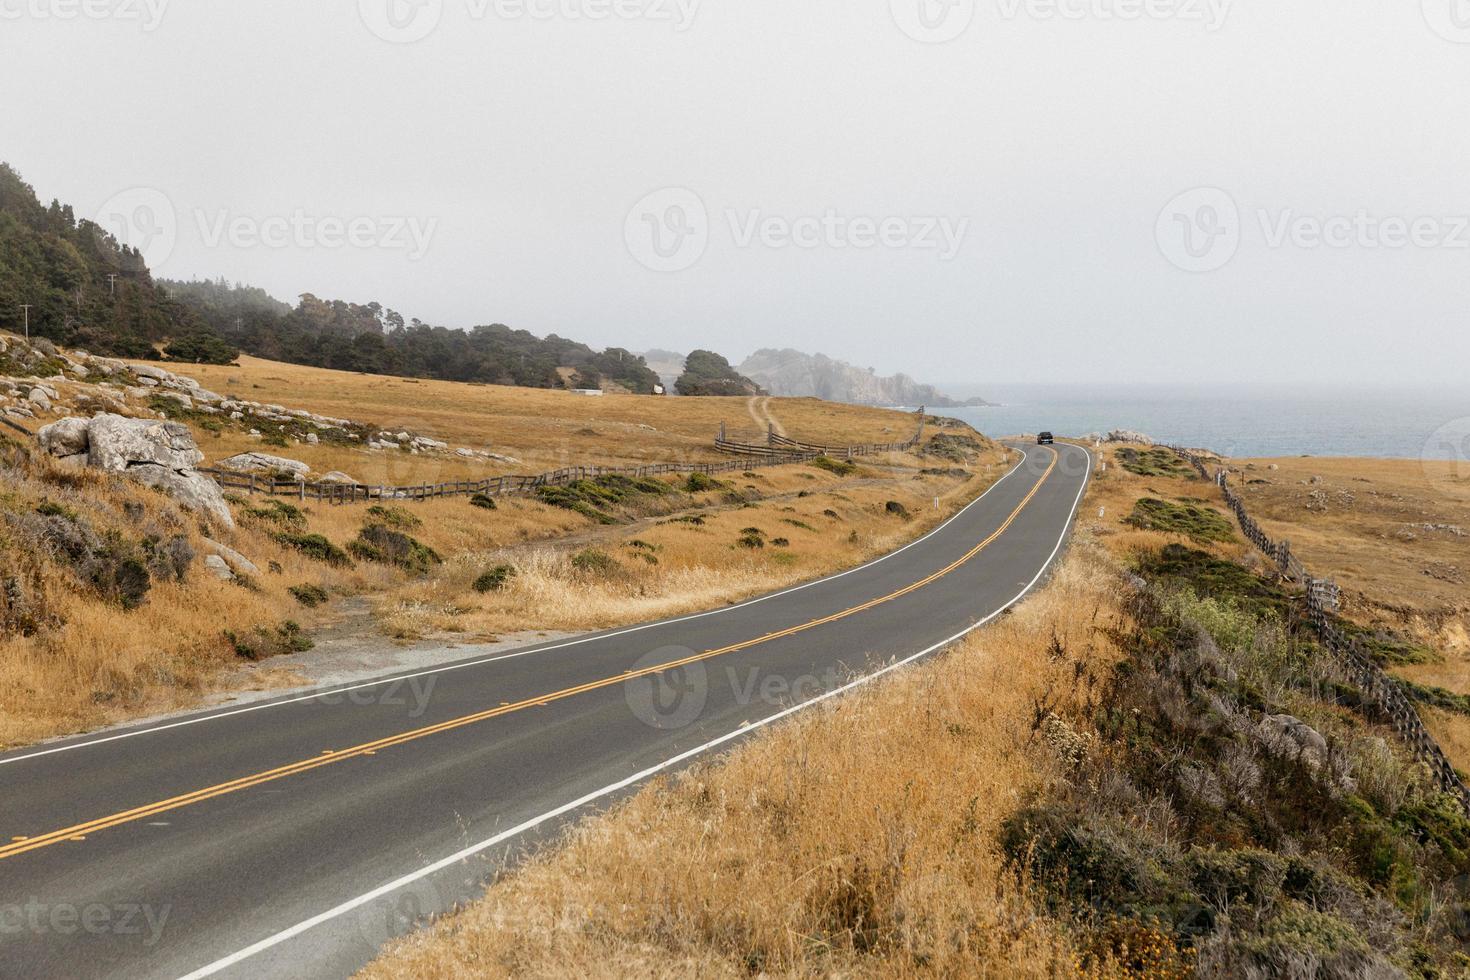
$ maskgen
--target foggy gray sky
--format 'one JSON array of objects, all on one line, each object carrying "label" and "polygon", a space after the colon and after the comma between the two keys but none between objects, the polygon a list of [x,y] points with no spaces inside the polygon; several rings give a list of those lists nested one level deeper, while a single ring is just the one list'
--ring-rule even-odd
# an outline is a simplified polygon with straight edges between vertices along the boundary
[{"label": "foggy gray sky", "polygon": [[[1466,126],[1470,17],[1452,0],[956,0],[616,0],[617,16],[591,19],[615,0],[256,0],[0,0],[0,152],[38,191],[90,215],[168,202],[172,228],[144,227],[163,277],[228,276],[292,301],[299,292],[382,304],[449,327],[498,321],[606,346],[713,347],[737,360],[759,346],[794,346],[937,382],[1235,379],[1410,383],[1461,381],[1470,355],[1470,127]],[[357,222],[357,245],[332,243],[332,222]],[[770,217],[794,223],[795,231],[750,224]],[[1325,245],[1299,217],[1327,223]],[[281,243],[259,244],[296,217]],[[409,228],[427,236],[419,257]]]}]

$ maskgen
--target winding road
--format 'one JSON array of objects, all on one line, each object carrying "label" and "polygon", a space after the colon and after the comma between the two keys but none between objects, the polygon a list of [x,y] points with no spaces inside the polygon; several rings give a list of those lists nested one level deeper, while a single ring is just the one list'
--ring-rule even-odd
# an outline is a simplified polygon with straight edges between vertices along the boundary
[{"label": "winding road", "polygon": [[643,781],[792,713],[942,649],[1001,613],[1039,583],[1061,550],[1086,487],[1093,460],[1080,446],[1018,446],[1025,458],[984,495],[926,537],[858,569],[731,607],[341,687],[84,736],[0,755],[0,976],[23,978],[149,977],[342,977],[371,960],[383,943],[427,916],[473,896],[521,851],[589,810],[633,791]]}]

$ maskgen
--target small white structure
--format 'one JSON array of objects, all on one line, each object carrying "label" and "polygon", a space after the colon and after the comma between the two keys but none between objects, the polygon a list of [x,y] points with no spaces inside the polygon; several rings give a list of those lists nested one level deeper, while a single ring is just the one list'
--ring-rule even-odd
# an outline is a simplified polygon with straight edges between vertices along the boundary
[{"label": "small white structure", "polygon": [[600,389],[573,389],[573,393],[578,395],[590,397],[602,397],[605,393]]}]

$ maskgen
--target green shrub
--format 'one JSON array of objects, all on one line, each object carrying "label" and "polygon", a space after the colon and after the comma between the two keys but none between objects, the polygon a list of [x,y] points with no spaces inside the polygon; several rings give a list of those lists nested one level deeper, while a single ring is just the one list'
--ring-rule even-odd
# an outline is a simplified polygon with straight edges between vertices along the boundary
[{"label": "green shrub", "polygon": [[300,625],[289,620],[273,630],[258,626],[244,637],[226,629],[223,635],[233,648],[236,655],[245,660],[258,661],[281,655],[308,651],[314,647],[314,641],[302,631]]},{"label": "green shrub", "polygon": [[346,552],[334,545],[322,535],[282,531],[272,535],[273,540],[285,547],[289,547],[302,553],[308,557],[338,567],[347,567],[352,565],[351,559]]},{"label": "green shrub", "polygon": [[1125,447],[1118,450],[1117,457],[1120,465],[1129,472],[1146,477],[1155,477],[1197,479],[1199,474],[1189,462],[1172,450],[1160,447],[1139,450]]},{"label": "green shrub", "polygon": [[904,520],[910,520],[911,514],[903,504],[897,501],[890,501],[885,504],[885,513],[892,516],[896,516]]},{"label": "green shrub", "polygon": [[1236,540],[1233,526],[1227,518],[1211,508],[1191,503],[1175,503],[1152,498],[1138,500],[1132,513],[1124,522],[1141,529],[1183,534],[1198,542],[1228,542]]},{"label": "green shrub", "polygon": [[570,563],[574,570],[585,574],[599,576],[609,576],[620,570],[621,566],[613,557],[601,551],[594,549],[586,549],[572,556]]},{"label": "green shrub", "polygon": [[442,563],[442,559],[432,548],[401,532],[380,524],[370,524],[362,529],[357,538],[348,545],[349,552],[361,560],[393,565],[416,574],[426,574],[432,566]]},{"label": "green shrub", "polygon": [[771,540],[772,547],[784,548],[790,546],[790,542],[789,539],[783,537],[779,537]]},{"label": "green shrub", "polygon": [[694,472],[689,474],[684,487],[685,491],[689,493],[698,493],[718,489],[723,485],[705,473]]},{"label": "green shrub", "polygon": [[516,569],[509,565],[499,565],[478,576],[473,585],[474,590],[483,594],[503,590],[517,573]]},{"label": "green shrub", "polygon": [[496,500],[491,496],[481,493],[476,493],[469,498],[469,502],[472,506],[486,510],[493,511],[497,510],[498,506]]},{"label": "green shrub", "polygon": [[765,548],[765,539],[759,534],[747,533],[742,534],[737,540],[737,544],[742,547],[753,550]]},{"label": "green shrub", "polygon": [[399,530],[413,530],[422,526],[422,520],[403,508],[375,505],[368,508],[367,514],[380,524]]},{"label": "green shrub", "polygon": [[799,519],[785,518],[783,522],[796,528],[808,531],[814,532],[817,530],[809,524]]},{"label": "green shrub", "polygon": [[856,464],[846,460],[837,460],[824,456],[820,456],[810,461],[811,466],[821,469],[839,476],[849,476],[857,470]]},{"label": "green shrub", "polygon": [[307,522],[305,512],[296,506],[270,497],[258,505],[252,505],[244,508],[244,514],[259,521],[297,530],[305,529]]},{"label": "green shrub", "polygon": [[287,591],[302,605],[309,608],[314,608],[327,602],[329,598],[327,591],[319,586],[311,584],[305,584],[289,587]]}]

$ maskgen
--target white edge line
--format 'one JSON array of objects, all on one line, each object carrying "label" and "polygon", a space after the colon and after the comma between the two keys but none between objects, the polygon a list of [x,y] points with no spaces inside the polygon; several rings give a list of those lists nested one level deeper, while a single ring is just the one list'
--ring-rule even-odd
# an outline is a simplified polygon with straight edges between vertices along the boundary
[{"label": "white edge line", "polygon": [[187,974],[179,980],[200,980],[218,973],[318,926],[503,843],[542,824],[622,790],[717,747],[834,697],[844,694],[945,648],[990,623],[1028,595],[1047,573],[1067,540],[1083,497],[1091,481],[1091,454],[1082,446],[1089,460],[1088,471],[1055,547],[1038,573],[1017,596],[990,614],[959,633],[928,648],[823,694],[733,731],[533,818],[409,874],[405,875]]},{"label": "white edge line", "polygon": [[360,690],[408,681],[427,676],[481,666],[491,663],[559,650],[591,642],[611,639],[646,630],[732,612],[830,582],[867,569],[913,548],[939,533],[974,507],[1022,467],[1030,456],[1025,449],[1020,449],[1023,459],[974,500],[922,537],[880,557],[848,570],[783,590],[754,598],[734,605],[669,619],[646,623],[606,633],[595,633],[547,646],[540,646],[475,660],[470,660],[406,674],[395,674],[353,685],[305,694],[293,698],[264,702],[231,710],[216,711],[166,724],[130,730],[99,738],[67,744],[0,759],[1,766],[145,735],[157,733],[322,698],[338,696]]}]

